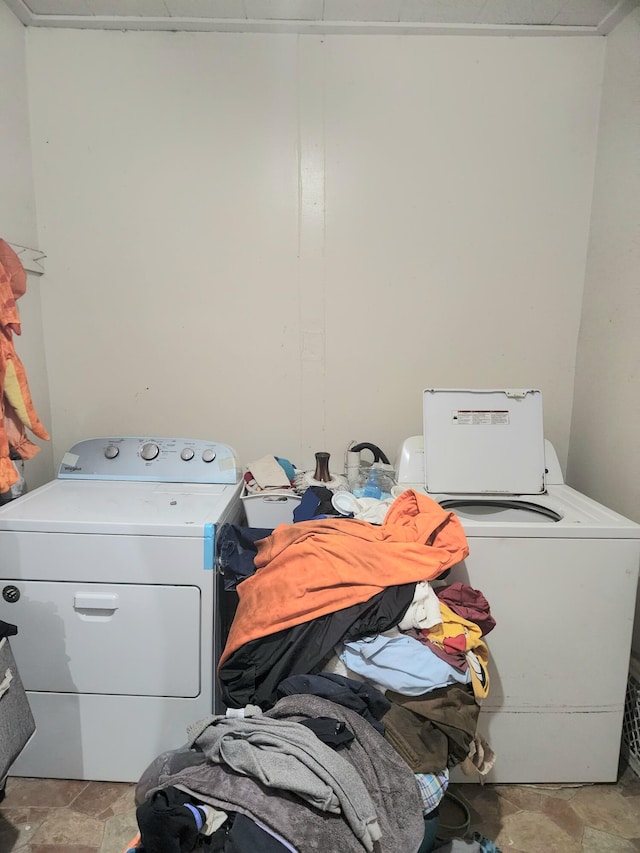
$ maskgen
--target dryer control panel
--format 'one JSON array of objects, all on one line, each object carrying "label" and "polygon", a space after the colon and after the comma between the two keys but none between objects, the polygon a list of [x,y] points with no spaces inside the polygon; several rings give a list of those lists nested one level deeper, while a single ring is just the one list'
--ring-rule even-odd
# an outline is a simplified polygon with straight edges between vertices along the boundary
[{"label": "dryer control panel", "polygon": [[64,454],[57,475],[60,479],[124,480],[146,482],[209,483],[236,484],[240,477],[240,467],[234,450],[228,445],[212,441],[151,436],[136,437],[128,436],[113,436],[85,440],[76,444]]}]

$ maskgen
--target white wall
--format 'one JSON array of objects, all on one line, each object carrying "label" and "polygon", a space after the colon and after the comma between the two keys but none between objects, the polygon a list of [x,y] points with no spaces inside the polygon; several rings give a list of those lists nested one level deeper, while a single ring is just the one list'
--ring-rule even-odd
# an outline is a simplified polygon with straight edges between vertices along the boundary
[{"label": "white wall", "polygon": [[[590,241],[578,354],[568,474],[571,484],[640,523],[640,445],[638,427],[640,416],[640,11],[636,9],[608,36]],[[634,648],[640,655],[640,608],[637,608]],[[606,586],[606,567],[603,567],[603,590]]]},{"label": "white wall", "polygon": [[604,38],[335,37],[32,30],[28,32],[29,87],[40,241],[48,256],[43,304],[56,458],[80,438],[107,433],[194,435],[231,442],[245,463],[265,453],[277,453],[310,468],[315,450],[330,450],[333,469],[341,469],[347,441],[374,441],[391,455],[404,437],[421,431],[421,391],[425,386],[540,387],[544,396],[547,433],[566,460],[595,158]]},{"label": "white wall", "polygon": [[[0,237],[9,242],[33,248],[37,248],[37,230],[28,117],[25,28],[0,0]],[[41,282],[38,276],[29,274],[27,291],[18,304],[22,326],[22,335],[14,338],[16,351],[25,365],[35,406],[43,423],[49,428],[50,420],[48,382],[44,352],[40,294]],[[25,474],[29,487],[34,487],[51,478],[53,471],[53,454],[51,444],[41,442],[29,433],[30,438],[42,448],[41,452],[25,466]]]}]

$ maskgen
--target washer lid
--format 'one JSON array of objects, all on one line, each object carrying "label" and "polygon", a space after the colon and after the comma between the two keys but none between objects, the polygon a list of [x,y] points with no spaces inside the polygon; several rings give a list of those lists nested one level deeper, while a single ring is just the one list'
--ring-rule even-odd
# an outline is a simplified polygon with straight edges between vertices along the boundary
[{"label": "washer lid", "polygon": [[0,507],[0,531],[24,531],[62,533],[76,533],[203,537],[206,524],[216,524],[226,515],[234,501],[239,501],[240,483],[235,485],[190,483],[186,484],[173,483],[56,479]]},{"label": "washer lid", "polygon": [[532,389],[505,390],[426,389],[423,396],[425,462],[425,488],[428,493],[469,494],[539,494],[545,491],[544,435],[541,391]]}]

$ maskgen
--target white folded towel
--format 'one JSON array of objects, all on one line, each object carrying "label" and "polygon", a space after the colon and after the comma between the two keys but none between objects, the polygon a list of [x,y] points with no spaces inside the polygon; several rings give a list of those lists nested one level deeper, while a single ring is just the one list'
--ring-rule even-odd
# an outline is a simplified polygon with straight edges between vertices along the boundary
[{"label": "white folded towel", "polygon": [[265,455],[265,456],[251,463],[247,466],[247,470],[251,472],[255,481],[262,489],[275,488],[290,487],[290,482],[283,468],[272,455]]}]

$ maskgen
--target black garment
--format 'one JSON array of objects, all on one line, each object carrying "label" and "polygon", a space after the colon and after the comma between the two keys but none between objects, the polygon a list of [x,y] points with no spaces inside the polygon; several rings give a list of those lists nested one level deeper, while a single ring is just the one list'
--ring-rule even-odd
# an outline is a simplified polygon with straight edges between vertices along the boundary
[{"label": "black garment", "polygon": [[216,552],[218,565],[224,577],[224,589],[229,590],[233,589],[243,580],[255,573],[254,559],[257,553],[256,542],[272,534],[272,529],[242,527],[228,523],[220,526],[216,534]]},{"label": "black garment", "polygon": [[414,597],[415,583],[387,587],[369,600],[255,640],[248,642],[231,654],[220,667],[218,674],[223,702],[229,707],[243,707],[248,704],[258,704],[264,709],[275,704],[277,684],[291,675],[317,673],[331,656],[335,645],[347,639],[352,640],[382,632],[396,625],[401,621]]},{"label": "black garment", "polygon": [[[198,847],[201,839],[197,818],[191,808],[197,808],[196,801],[189,795],[173,787],[168,787],[158,791],[136,809],[136,816],[141,838],[141,843],[144,853],[190,853]],[[198,809],[200,826],[204,823],[205,813]]]},{"label": "black garment", "polygon": [[230,814],[227,822],[221,827],[216,830],[208,839],[209,846],[206,849],[206,853],[224,853],[226,844],[231,826],[231,821],[235,815]]},{"label": "black garment", "polygon": [[17,627],[11,623],[7,623],[1,620],[0,621],[0,639],[7,637],[17,635],[18,631]]},{"label": "black garment", "polygon": [[351,743],[354,739],[354,735],[346,726],[346,722],[329,717],[318,717],[301,720],[300,723],[310,729],[321,741],[335,750],[347,744]]},{"label": "black garment", "polygon": [[[198,853],[286,853],[287,849],[279,841],[244,814],[236,813],[231,813],[228,820],[210,836],[200,836],[195,847],[191,848]],[[147,847],[137,847],[138,853],[147,853]],[[174,848],[168,846],[161,849],[169,851]]]},{"label": "black garment", "polygon": [[297,675],[286,679],[278,685],[276,693],[278,698],[294,694],[312,694],[329,700],[337,704],[355,711],[366,720],[384,736],[385,726],[379,720],[391,709],[391,704],[378,689],[368,682],[360,682],[338,674],[322,672],[315,675]]},{"label": "black garment", "polygon": [[286,853],[287,848],[269,833],[264,830],[248,817],[239,812],[235,817],[224,848],[224,853]]},{"label": "black garment", "polygon": [[294,509],[293,516],[294,523],[308,520],[320,516],[335,516],[340,515],[333,506],[332,502],[333,492],[326,487],[316,486],[311,486],[305,492],[299,505]]}]

